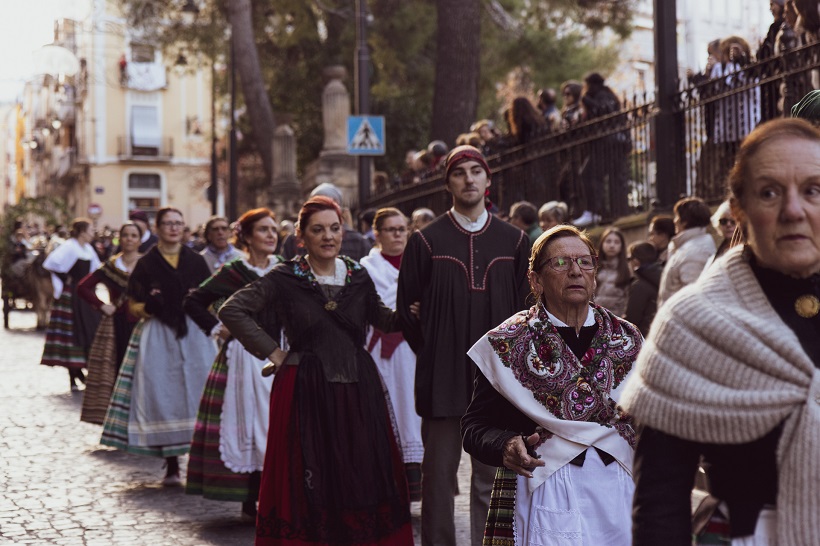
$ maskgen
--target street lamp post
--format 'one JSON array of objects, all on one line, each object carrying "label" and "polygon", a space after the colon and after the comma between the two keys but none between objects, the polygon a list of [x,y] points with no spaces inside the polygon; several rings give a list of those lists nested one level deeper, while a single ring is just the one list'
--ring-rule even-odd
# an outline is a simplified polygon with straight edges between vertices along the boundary
[{"label": "street lamp post", "polygon": [[235,112],[236,108],[235,104],[236,98],[236,59],[233,33],[231,30],[230,39],[230,114],[231,118],[230,127],[230,153],[229,158],[230,162],[228,216],[229,221],[235,221],[238,217],[238,164],[236,119]]},{"label": "street lamp post", "polygon": [[[236,106],[236,61],[233,32],[230,36],[230,113],[231,117],[229,143],[229,171],[228,202],[227,215],[230,220],[235,220],[238,216],[237,212],[238,206],[238,173],[237,134],[235,114]],[[215,54],[211,66],[212,99],[211,108],[211,182],[208,192],[208,197],[211,203],[211,211],[213,215],[217,214],[217,203],[219,194],[217,169],[216,106],[216,85]],[[200,11],[194,0],[186,0],[181,10],[186,24],[192,25]]]},{"label": "street lamp post", "polygon": [[658,112],[654,119],[657,174],[657,195],[661,208],[669,210],[686,190],[685,143],[685,127],[683,114],[675,110],[675,100],[678,82],[676,0],[654,0],[655,51],[655,76],[657,91]]},{"label": "street lamp post", "polygon": [[[367,5],[366,0],[356,0],[356,32],[357,36],[356,57],[356,113],[360,116],[370,114],[370,76],[369,72],[370,54],[367,43],[366,27],[367,23]],[[363,210],[370,195],[370,183],[372,158],[361,154],[358,158],[358,187],[359,209]]]},{"label": "street lamp post", "polygon": [[216,78],[215,59],[211,58],[211,90],[212,94],[211,101],[211,144],[210,185],[208,189],[208,198],[211,204],[211,213],[213,217],[217,214],[218,196],[219,195],[217,165],[218,160],[217,155],[216,116]]}]

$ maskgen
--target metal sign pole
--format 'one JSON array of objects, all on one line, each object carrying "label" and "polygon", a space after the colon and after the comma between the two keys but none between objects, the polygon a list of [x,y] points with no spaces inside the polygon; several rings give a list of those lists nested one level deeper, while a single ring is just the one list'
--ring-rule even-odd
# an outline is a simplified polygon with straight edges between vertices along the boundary
[{"label": "metal sign pole", "polygon": [[[367,21],[367,7],[366,0],[356,0],[356,28],[357,36],[356,59],[356,113],[360,116],[369,114],[370,104],[370,80],[369,75],[370,55],[367,43],[366,29]],[[372,159],[367,156],[358,156],[358,208],[362,211],[370,197],[370,183]]]}]

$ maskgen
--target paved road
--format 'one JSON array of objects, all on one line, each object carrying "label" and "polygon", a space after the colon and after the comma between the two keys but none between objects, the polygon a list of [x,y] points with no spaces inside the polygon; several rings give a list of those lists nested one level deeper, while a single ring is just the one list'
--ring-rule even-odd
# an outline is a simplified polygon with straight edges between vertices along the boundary
[{"label": "paved road", "polygon": [[[163,472],[160,460],[132,455],[99,445],[100,427],[78,421],[83,393],[69,391],[68,373],[63,368],[49,368],[38,365],[43,345],[43,334],[34,331],[35,317],[29,313],[11,313],[11,330],[0,330],[0,505],[0,544],[67,545],[237,546],[253,544],[254,526],[241,520],[239,503],[211,501],[183,494],[182,488],[164,488],[159,485]],[[469,545],[469,459],[464,457],[459,479],[461,495],[456,498],[456,520],[459,544]],[[420,504],[412,504],[413,522],[418,543]]]}]

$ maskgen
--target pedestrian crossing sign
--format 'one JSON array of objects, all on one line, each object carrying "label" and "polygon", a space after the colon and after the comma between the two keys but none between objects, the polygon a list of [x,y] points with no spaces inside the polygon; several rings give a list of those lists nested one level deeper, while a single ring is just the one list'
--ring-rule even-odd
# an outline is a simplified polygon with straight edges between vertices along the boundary
[{"label": "pedestrian crossing sign", "polygon": [[349,116],[347,126],[347,153],[351,155],[385,155],[385,141],[384,120],[384,116]]}]

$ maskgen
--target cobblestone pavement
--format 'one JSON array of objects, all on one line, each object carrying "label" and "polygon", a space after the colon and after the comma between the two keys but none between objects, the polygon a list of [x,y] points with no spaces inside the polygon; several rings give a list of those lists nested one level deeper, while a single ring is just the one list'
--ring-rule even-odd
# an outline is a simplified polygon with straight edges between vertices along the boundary
[{"label": "cobblestone pavement", "polygon": [[[10,330],[0,329],[0,494],[0,544],[65,545],[237,546],[253,544],[254,530],[252,523],[241,521],[239,503],[212,501],[184,494],[183,488],[163,488],[158,484],[163,474],[160,459],[132,455],[99,445],[100,427],[79,421],[82,392],[70,392],[67,372],[61,368],[49,368],[39,365],[44,335],[34,331],[35,317],[30,313],[17,312],[10,315]],[[460,494],[456,499],[456,521],[459,545],[469,545],[469,458],[464,456],[459,475]],[[420,503],[412,503],[412,513],[417,545],[420,519]]]}]

